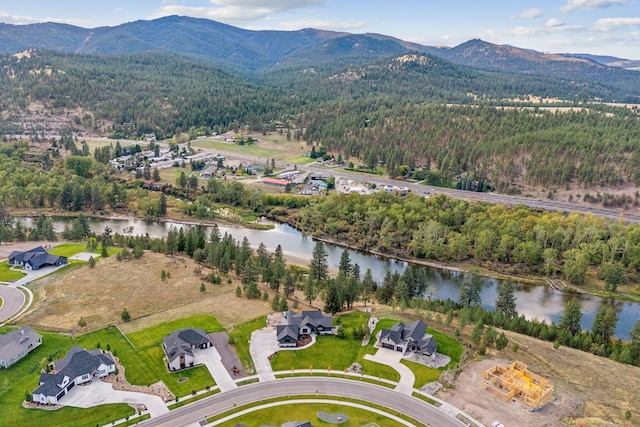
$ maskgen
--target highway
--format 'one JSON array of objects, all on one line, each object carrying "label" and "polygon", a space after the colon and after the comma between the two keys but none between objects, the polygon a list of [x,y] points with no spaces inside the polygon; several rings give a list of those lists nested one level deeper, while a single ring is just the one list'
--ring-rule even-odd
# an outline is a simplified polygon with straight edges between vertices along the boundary
[{"label": "highway", "polygon": [[[341,168],[328,168],[314,163],[307,165],[297,165],[298,170],[320,174],[326,176],[331,175],[342,178],[373,183],[377,186],[388,185],[409,188],[415,195],[444,194],[453,198],[462,199],[472,202],[487,202],[512,206],[522,204],[534,209],[565,212],[569,213],[576,212],[583,214],[591,214],[611,220],[617,220],[621,218],[630,223],[640,223],[640,213],[627,212],[623,213],[617,210],[600,207],[583,206],[571,203],[506,195],[494,193],[481,193],[429,186],[387,178],[377,175],[348,171]],[[225,158],[236,159],[252,163],[266,163],[267,159],[247,154],[239,154],[222,150],[201,148],[209,154],[223,154]],[[290,168],[294,166],[276,160],[276,167]]]},{"label": "highway", "polygon": [[[266,382],[262,382],[246,385],[233,390],[211,396],[193,403],[176,409],[167,414],[148,420],[138,425],[149,427],[171,427],[184,426],[196,423],[207,418],[242,405],[276,397],[283,399],[290,397],[304,395],[333,396],[355,398],[387,407],[409,416],[427,425],[442,427],[459,427],[465,424],[423,401],[413,397],[407,396],[385,387],[363,382],[338,378],[316,377],[295,377]],[[296,413],[292,412],[292,422],[295,418]]]}]

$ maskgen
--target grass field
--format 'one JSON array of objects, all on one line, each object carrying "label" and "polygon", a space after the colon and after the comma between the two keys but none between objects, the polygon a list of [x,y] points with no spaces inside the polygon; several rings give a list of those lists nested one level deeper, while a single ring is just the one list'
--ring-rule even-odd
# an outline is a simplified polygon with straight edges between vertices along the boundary
[{"label": "grass field", "polygon": [[11,270],[8,261],[3,261],[5,262],[0,263],[0,282],[12,282],[26,276],[26,274],[16,270]]},{"label": "grass field", "polygon": [[[164,363],[164,353],[159,342],[142,347],[133,348],[116,328],[112,326],[107,328],[80,336],[77,341],[78,345],[89,349],[96,348],[99,342],[102,349],[106,349],[108,345],[111,350],[120,360],[125,369],[125,375],[129,383],[139,385],[148,385],[161,380],[178,397],[190,394],[194,390],[200,390],[216,384],[205,366],[200,366],[178,372],[169,372]],[[144,334],[145,331],[140,331],[141,336],[155,336],[155,333]],[[181,383],[177,380],[185,376],[189,380]]]},{"label": "grass field", "polygon": [[[378,350],[374,347],[376,338],[372,338],[367,346],[362,347],[360,340],[355,340],[350,337],[350,330],[354,327],[367,323],[368,313],[358,312],[353,312],[340,317],[340,321],[347,334],[347,338],[329,337],[319,337],[315,345],[307,349],[298,351],[286,351],[278,352],[272,361],[273,371],[295,369],[308,369],[310,365],[317,369],[326,369],[330,366],[332,370],[342,370],[350,366],[354,361],[362,365],[364,374],[395,381],[400,379],[399,373],[391,367],[364,359],[365,354],[373,354]],[[452,360],[447,367],[439,369],[432,369],[416,363],[403,360],[402,363],[409,367],[416,377],[415,386],[420,387],[426,383],[437,380],[442,372],[458,365],[462,352],[462,347],[455,339],[444,334],[433,330],[428,330],[428,333],[433,334],[438,342],[438,352],[450,356]],[[399,319],[380,319],[376,326],[373,337],[383,328],[388,329]]]},{"label": "grass field", "polygon": [[352,362],[361,361],[366,353],[366,347],[362,347],[361,340],[350,338],[350,332],[352,328],[366,323],[369,315],[363,312],[353,312],[340,317],[341,326],[346,332],[347,336],[343,338],[336,336],[324,336],[318,337],[315,344],[307,349],[296,351],[279,351],[272,360],[272,366],[274,371],[294,369],[307,369],[311,366],[317,369],[326,369],[330,368],[337,371],[341,371],[351,366]]},{"label": "grass field", "polygon": [[[38,385],[40,370],[46,363],[46,357],[52,354],[54,359],[63,357],[65,353],[73,344],[73,339],[69,336],[53,333],[39,332],[43,337],[43,344],[8,369],[0,371],[0,424],[8,426],[20,426],[18,425],[69,427],[78,426],[78,420],[82,420],[83,425],[102,425],[134,414],[134,409],[125,404],[105,405],[96,408],[84,409],[65,407],[55,411],[48,411],[36,409],[26,409],[21,406],[27,392],[31,393]],[[7,332],[6,328],[1,332]]]},{"label": "grass field", "polygon": [[232,143],[228,143],[220,141],[208,140],[198,140],[191,143],[192,147],[197,148],[204,148],[216,150],[217,149],[222,151],[231,152],[239,154],[249,154],[253,156],[268,158],[280,158],[283,152],[283,151],[276,148],[266,148],[260,147],[255,144],[251,145],[239,145]]},{"label": "grass field", "polygon": [[146,329],[126,335],[136,347],[143,347],[156,344],[160,345],[164,336],[168,335],[171,331],[188,327],[197,328],[202,328],[208,333],[223,331],[223,328],[214,316],[204,314],[200,314],[188,318],[175,320],[162,323]]},{"label": "grass field", "polygon": [[290,405],[284,405],[256,411],[233,419],[233,420],[219,425],[222,427],[233,427],[238,423],[242,423],[250,426],[269,425],[281,425],[287,422],[294,421],[309,421],[315,426],[324,426],[329,424],[318,419],[316,414],[321,411],[329,413],[342,413],[348,416],[349,420],[341,425],[347,427],[358,427],[363,426],[369,423],[375,423],[380,426],[389,427],[399,427],[403,425],[395,421],[383,416],[363,409],[331,404],[305,404],[301,405],[299,404],[294,407]]},{"label": "grass field", "polygon": [[234,346],[239,359],[247,372],[255,372],[254,364],[249,351],[249,341],[251,337],[251,333],[254,331],[264,327],[266,323],[266,316],[262,316],[235,326],[228,332],[229,337],[234,339],[235,343]]},{"label": "grass field", "polygon": [[82,243],[69,243],[67,244],[61,244],[54,247],[48,251],[51,254],[61,256],[70,257],[79,253],[86,251],[86,244]]}]

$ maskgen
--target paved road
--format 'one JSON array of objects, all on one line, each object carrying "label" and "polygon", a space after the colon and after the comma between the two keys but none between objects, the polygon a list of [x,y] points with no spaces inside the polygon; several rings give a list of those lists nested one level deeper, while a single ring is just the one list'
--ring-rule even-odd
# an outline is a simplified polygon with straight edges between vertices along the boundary
[{"label": "paved road", "polygon": [[275,397],[285,398],[298,395],[326,395],[359,398],[372,403],[380,404],[412,417],[425,424],[433,426],[452,427],[461,427],[463,423],[421,400],[404,395],[385,387],[362,382],[337,378],[309,377],[296,377],[267,382],[261,382],[243,386],[238,389],[215,395],[174,410],[167,414],[151,419],[139,425],[147,427],[174,427],[190,425],[206,418],[241,405]]},{"label": "paved road", "polygon": [[3,304],[0,310],[0,323],[10,318],[21,309],[25,301],[25,297],[24,293],[17,289],[4,285],[0,284],[0,296],[3,300]]},{"label": "paved road", "polygon": [[[347,171],[341,168],[327,168],[313,163],[308,165],[297,165],[298,170],[318,173],[325,175],[331,175],[358,181],[374,182],[377,186],[388,185],[410,188],[415,194],[423,195],[432,194],[445,194],[451,197],[471,201],[482,201],[513,206],[519,204],[523,204],[535,209],[554,211],[588,213],[614,220],[622,218],[627,221],[636,223],[640,222],[640,213],[625,212],[599,207],[582,206],[570,203],[541,199],[511,196],[494,193],[480,193],[436,187],[432,187],[404,181],[391,179],[375,175]],[[203,151],[220,154],[228,158],[238,159],[250,162],[265,163],[266,159],[246,154],[241,154],[214,149],[203,149]],[[276,167],[288,167],[285,163],[276,161]]]}]

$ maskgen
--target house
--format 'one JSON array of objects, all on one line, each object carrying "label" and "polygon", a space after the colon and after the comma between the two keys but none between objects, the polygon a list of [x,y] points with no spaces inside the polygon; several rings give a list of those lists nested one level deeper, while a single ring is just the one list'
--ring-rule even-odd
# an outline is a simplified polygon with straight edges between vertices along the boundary
[{"label": "house", "polygon": [[13,266],[24,266],[25,270],[38,270],[41,268],[51,266],[58,266],[67,264],[67,258],[63,256],[50,255],[43,247],[40,246],[25,252],[19,251],[14,251],[8,256],[9,264]]},{"label": "house", "polygon": [[29,326],[23,326],[22,328],[13,330],[6,334],[0,336],[0,368],[7,368],[23,358],[42,343],[42,336],[37,333]]},{"label": "house", "polygon": [[201,328],[186,328],[174,331],[170,334],[164,337],[162,346],[166,357],[168,366],[170,370],[176,370],[183,369],[189,366],[193,366],[195,362],[194,349],[204,349],[214,346],[206,332]]},{"label": "house", "polygon": [[296,313],[290,310],[283,313],[283,319],[280,325],[277,326],[277,338],[279,347],[295,347],[300,335],[334,335],[336,330],[333,325],[332,316],[323,314],[319,309],[315,310],[304,311],[300,313]]},{"label": "house", "polygon": [[432,335],[426,333],[427,325],[421,320],[417,320],[409,323],[397,322],[389,329],[382,329],[380,336],[380,343],[381,347],[398,351],[404,353],[408,351],[412,351],[430,356],[435,353],[437,346],[437,342]]},{"label": "house", "polygon": [[91,350],[86,350],[78,346],[73,346],[67,353],[64,358],[57,360],[53,363],[53,368],[52,373],[43,373],[40,377],[39,386],[32,394],[34,402],[45,404],[57,404],[63,396],[67,394],[74,386],[90,382],[95,378],[102,378],[110,374],[115,372],[116,368],[114,360],[110,353],[102,353],[99,349]]}]

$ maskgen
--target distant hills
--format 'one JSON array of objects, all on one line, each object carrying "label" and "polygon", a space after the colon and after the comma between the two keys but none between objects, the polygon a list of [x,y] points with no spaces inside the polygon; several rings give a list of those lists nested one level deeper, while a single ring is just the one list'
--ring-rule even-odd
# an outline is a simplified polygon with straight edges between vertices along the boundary
[{"label": "distant hills", "polygon": [[304,65],[361,63],[387,56],[413,51],[430,54],[462,65],[499,71],[560,76],[579,75],[609,68],[638,69],[640,62],[620,58],[581,54],[547,54],[505,45],[497,45],[479,40],[471,40],[453,48],[432,47],[409,42],[381,34],[355,34],[314,29],[305,29],[297,31],[254,31],[242,29],[210,20],[186,17],[170,16],[152,20],[141,20],[112,27],[84,28],[58,23],[43,23],[24,25],[0,24],[0,53],[14,53],[33,48],[51,49],[71,53],[102,54],[127,54],[153,51],[168,52],[199,56],[229,68],[242,69],[251,72],[277,68]]}]

